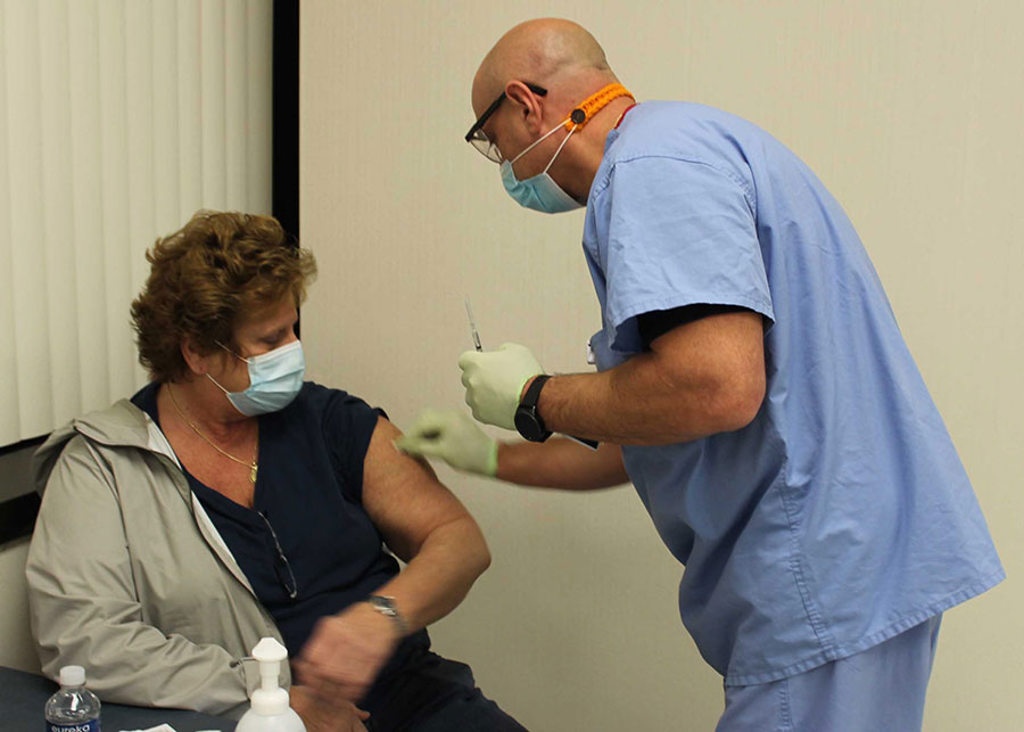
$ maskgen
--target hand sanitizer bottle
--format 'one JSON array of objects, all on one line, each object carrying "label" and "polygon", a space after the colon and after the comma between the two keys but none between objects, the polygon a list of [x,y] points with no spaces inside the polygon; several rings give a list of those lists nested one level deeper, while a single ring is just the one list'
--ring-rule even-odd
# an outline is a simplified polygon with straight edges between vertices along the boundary
[{"label": "hand sanitizer bottle", "polygon": [[61,668],[59,678],[61,689],[51,696],[46,703],[44,711],[47,732],[101,732],[100,716],[101,703],[97,696],[85,687],[86,676],[84,667],[76,665],[69,665]]},{"label": "hand sanitizer bottle", "polygon": [[273,637],[265,637],[252,649],[252,656],[259,662],[261,682],[260,687],[252,691],[250,709],[245,713],[236,726],[235,732],[306,732],[306,728],[298,714],[290,706],[289,693],[278,685],[280,664],[287,659],[287,649]]}]

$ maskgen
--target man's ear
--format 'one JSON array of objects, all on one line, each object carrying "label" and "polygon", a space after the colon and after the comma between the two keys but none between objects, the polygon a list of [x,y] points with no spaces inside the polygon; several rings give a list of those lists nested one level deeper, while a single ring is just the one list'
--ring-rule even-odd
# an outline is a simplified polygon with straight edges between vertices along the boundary
[{"label": "man's ear", "polygon": [[515,106],[516,112],[532,134],[537,135],[544,133],[543,106],[543,98],[533,92],[522,81],[512,80],[507,83],[505,89],[506,98]]}]

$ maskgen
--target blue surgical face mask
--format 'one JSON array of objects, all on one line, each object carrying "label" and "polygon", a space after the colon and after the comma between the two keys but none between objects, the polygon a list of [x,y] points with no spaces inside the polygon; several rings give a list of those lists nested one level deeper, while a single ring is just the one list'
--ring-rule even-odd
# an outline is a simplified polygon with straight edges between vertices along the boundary
[{"label": "blue surgical face mask", "polygon": [[517,180],[513,170],[513,164],[546,138],[564,126],[564,122],[545,134],[526,148],[512,159],[501,162],[501,175],[505,189],[514,200],[526,208],[546,213],[559,213],[582,207],[582,205],[568,194],[548,175],[548,171],[577,127],[572,128],[542,172],[525,180]]},{"label": "blue surgical face mask", "polygon": [[208,378],[222,390],[235,408],[244,416],[256,416],[281,410],[293,401],[301,389],[305,370],[305,363],[301,342],[297,340],[261,355],[241,359],[247,362],[250,385],[244,392],[229,392],[208,374]]}]

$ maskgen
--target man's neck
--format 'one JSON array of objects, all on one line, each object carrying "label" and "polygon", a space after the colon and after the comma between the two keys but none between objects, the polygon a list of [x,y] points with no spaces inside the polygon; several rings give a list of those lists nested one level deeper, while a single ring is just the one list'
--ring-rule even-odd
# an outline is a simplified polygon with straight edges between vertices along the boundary
[{"label": "man's neck", "polygon": [[584,202],[589,194],[596,173],[603,159],[607,135],[615,127],[621,116],[635,101],[629,97],[621,97],[611,102],[590,120],[580,132],[583,144],[577,152],[578,161],[574,167],[577,172],[576,180],[580,182]]}]

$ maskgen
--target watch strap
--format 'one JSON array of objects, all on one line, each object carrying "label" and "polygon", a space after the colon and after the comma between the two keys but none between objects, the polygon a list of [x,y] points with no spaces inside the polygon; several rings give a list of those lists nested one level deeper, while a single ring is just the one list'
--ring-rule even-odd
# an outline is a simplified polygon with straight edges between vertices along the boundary
[{"label": "watch strap", "polygon": [[[520,406],[530,408],[535,408],[539,399],[540,392],[544,385],[551,377],[547,374],[538,374],[532,381],[523,396],[520,402]],[[538,412],[537,419],[543,424]]]}]

